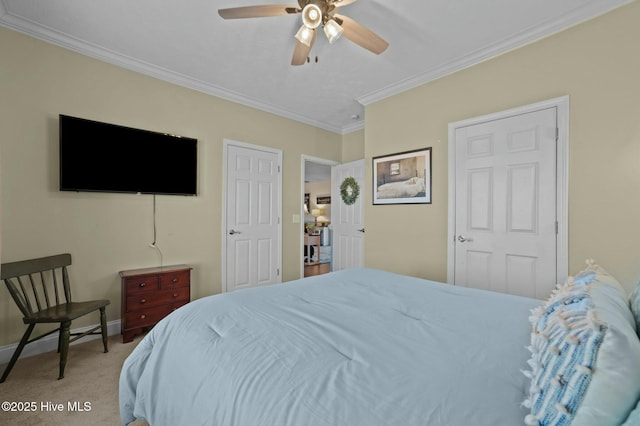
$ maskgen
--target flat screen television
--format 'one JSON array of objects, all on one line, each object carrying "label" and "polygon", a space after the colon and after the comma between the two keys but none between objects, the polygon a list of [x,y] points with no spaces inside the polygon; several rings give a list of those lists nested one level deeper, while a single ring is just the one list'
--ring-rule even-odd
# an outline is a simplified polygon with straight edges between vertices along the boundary
[{"label": "flat screen television", "polygon": [[59,119],[60,167],[60,191],[73,191],[182,195],[197,195],[197,143],[196,139],[143,130],[74,117],[60,114]]}]

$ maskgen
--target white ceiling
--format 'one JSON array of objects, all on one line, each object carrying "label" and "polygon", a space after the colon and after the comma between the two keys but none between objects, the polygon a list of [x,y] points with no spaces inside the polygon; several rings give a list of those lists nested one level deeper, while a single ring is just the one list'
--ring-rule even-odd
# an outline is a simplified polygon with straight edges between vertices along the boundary
[{"label": "white ceiling", "polygon": [[221,8],[274,3],[267,0],[6,0],[0,0],[0,24],[98,59],[171,82],[338,133],[346,133],[363,128],[364,106],[517,47],[628,3],[633,0],[410,0],[400,1],[360,0],[341,9],[339,13],[349,16],[390,42],[389,48],[378,56],[342,38],[331,46],[320,33],[311,52],[319,60],[297,67],[290,66],[295,41],[293,37],[301,23],[300,14],[276,17],[230,20],[223,20],[216,11]]}]

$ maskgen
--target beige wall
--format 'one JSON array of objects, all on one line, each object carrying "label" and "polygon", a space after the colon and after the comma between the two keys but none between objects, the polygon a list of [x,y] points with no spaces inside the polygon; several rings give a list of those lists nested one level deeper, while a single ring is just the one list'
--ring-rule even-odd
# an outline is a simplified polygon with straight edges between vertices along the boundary
[{"label": "beige wall", "polygon": [[364,158],[364,130],[360,130],[349,133],[343,136],[342,147],[342,162],[346,163]]},{"label": "beige wall", "polygon": [[[433,205],[371,206],[369,189],[363,191],[368,198],[365,211],[367,224],[366,264],[441,281],[446,280],[448,160],[447,155],[447,127],[448,123],[566,95],[570,96],[569,236],[570,274],[584,267],[584,259],[591,257],[614,274],[629,289],[640,277],[638,242],[640,238],[640,58],[637,51],[640,35],[640,3],[634,3],[535,43],[407,92],[366,107],[365,152],[368,163],[373,156],[433,146]],[[404,248],[400,250],[389,250],[389,246]]]},{"label": "beige wall", "polygon": [[[147,77],[62,49],[0,27],[0,168],[2,175],[2,262],[70,251],[74,258],[72,277],[76,284],[75,299],[110,298],[108,320],[120,318],[120,291],[119,270],[159,265],[158,253],[147,246],[152,240],[152,196],[58,192],[57,119],[60,113],[152,130],[169,132],[197,138],[199,142],[199,193],[197,197],[157,196],[158,245],[164,256],[164,265],[186,263],[193,266],[192,299],[221,291],[220,260],[221,256],[222,168],[223,142],[225,138],[283,150],[283,280],[298,278],[300,274],[300,225],[292,223],[291,216],[300,212],[300,159],[302,154],[340,161],[342,136]],[[5,289],[0,289],[0,346],[18,341],[24,329],[19,313]],[[91,321],[74,323],[74,328],[97,322],[97,317]]]}]

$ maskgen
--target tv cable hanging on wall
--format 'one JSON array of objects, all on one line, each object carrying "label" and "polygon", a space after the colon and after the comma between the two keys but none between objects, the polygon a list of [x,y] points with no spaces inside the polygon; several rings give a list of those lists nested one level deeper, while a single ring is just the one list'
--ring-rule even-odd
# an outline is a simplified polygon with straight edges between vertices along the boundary
[{"label": "tv cable hanging on wall", "polygon": [[163,265],[163,255],[160,249],[157,245],[157,235],[156,212],[156,194],[153,194],[153,213],[152,217],[153,229],[153,242],[149,244],[149,247],[154,249],[158,251],[160,258],[160,267],[164,266]]}]

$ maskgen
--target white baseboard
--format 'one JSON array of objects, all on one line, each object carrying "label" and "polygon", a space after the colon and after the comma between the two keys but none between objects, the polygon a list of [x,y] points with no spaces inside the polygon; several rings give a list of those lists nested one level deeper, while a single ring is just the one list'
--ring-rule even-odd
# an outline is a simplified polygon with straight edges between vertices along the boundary
[{"label": "white baseboard", "polygon": [[[58,340],[58,333],[52,333],[52,334],[39,340],[25,346],[20,356],[22,358],[36,355],[54,350],[57,350]],[[18,343],[0,347],[0,365],[8,363],[18,345]],[[107,322],[108,336],[116,335],[121,333],[121,319]],[[87,335],[71,344],[73,345],[101,338],[99,335]],[[100,324],[96,324],[71,330],[72,333],[83,333]],[[31,337],[38,336],[33,332]]]}]

